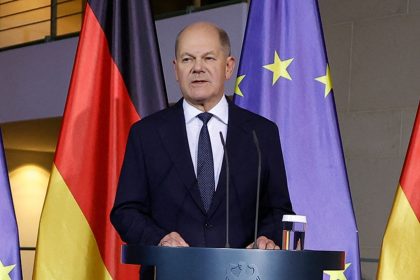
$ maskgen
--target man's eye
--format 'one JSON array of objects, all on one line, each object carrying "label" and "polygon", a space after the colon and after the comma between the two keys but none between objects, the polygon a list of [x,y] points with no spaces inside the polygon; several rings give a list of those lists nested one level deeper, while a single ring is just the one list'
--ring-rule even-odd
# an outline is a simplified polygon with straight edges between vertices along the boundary
[{"label": "man's eye", "polygon": [[191,60],[191,58],[184,58],[183,57],[182,62],[190,62]]},{"label": "man's eye", "polygon": [[213,57],[207,57],[205,58],[207,61],[211,61],[216,59]]}]

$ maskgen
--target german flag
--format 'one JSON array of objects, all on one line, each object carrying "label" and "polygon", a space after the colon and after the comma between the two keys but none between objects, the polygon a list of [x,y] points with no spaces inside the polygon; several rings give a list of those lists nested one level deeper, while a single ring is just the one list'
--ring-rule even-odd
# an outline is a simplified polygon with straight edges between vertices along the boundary
[{"label": "german flag", "polygon": [[139,273],[138,266],[120,265],[120,249],[122,242],[110,222],[109,215],[113,204],[130,126],[142,117],[167,106],[167,102],[155,28],[149,0],[89,0],[87,3],[64,114],[63,121],[53,165],[48,189],[40,223],[34,270],[34,279],[96,279],[138,279]]},{"label": "german flag", "polygon": [[377,279],[391,279],[395,280],[404,279],[419,279],[420,275],[420,174],[420,103],[419,105],[415,122],[402,173],[391,213],[385,233],[383,241]]}]

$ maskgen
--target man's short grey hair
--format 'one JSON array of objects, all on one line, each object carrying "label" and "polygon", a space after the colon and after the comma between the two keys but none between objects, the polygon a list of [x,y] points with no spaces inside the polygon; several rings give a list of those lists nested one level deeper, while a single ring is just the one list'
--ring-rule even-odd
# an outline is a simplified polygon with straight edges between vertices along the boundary
[{"label": "man's short grey hair", "polygon": [[[218,32],[220,43],[226,56],[230,56],[231,54],[231,48],[230,39],[226,31],[223,29],[213,24],[209,24]],[[175,57],[177,56],[179,41],[179,39],[182,34],[190,25],[184,27],[177,35],[175,43]]]}]

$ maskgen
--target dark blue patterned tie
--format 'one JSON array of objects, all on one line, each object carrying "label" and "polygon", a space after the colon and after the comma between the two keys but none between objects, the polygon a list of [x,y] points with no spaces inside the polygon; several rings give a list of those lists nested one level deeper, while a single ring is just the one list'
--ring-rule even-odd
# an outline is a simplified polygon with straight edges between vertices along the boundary
[{"label": "dark blue patterned tie", "polygon": [[207,124],[213,115],[210,113],[205,112],[198,115],[198,118],[203,121],[203,125],[200,132],[198,144],[197,169],[197,176],[198,184],[205,210],[208,211],[212,200],[215,189],[214,170],[213,158],[211,144]]}]

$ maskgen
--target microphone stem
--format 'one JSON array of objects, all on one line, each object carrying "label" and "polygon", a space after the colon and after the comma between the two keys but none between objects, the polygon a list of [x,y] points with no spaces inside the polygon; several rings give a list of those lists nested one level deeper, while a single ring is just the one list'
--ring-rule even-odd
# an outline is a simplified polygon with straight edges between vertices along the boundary
[{"label": "microphone stem", "polygon": [[229,208],[230,210],[229,203],[229,169],[228,156],[226,150],[225,151],[226,169],[226,242],[225,246],[226,248],[230,248],[229,239]]},{"label": "microphone stem", "polygon": [[226,169],[226,239],[225,248],[230,248],[229,239],[229,208],[230,210],[229,203],[229,176],[230,172],[229,169],[229,165],[227,149],[222,132],[219,132],[220,137],[222,145],[223,145],[224,153],[224,158]]},{"label": "microphone stem", "polygon": [[258,227],[259,217],[259,212],[260,192],[261,170],[261,153],[257,136],[255,130],[253,130],[253,137],[255,145],[257,150],[258,158],[257,184],[256,205],[255,225],[254,234],[254,240],[253,249],[257,249],[258,248],[257,243]]}]

